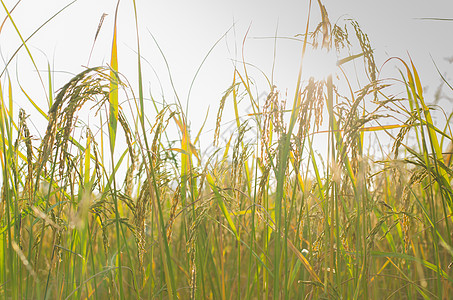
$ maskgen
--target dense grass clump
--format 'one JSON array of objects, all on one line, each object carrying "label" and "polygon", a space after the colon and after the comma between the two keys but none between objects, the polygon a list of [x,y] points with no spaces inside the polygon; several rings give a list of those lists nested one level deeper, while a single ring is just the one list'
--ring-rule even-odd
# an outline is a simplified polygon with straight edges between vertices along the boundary
[{"label": "dense grass clump", "polygon": [[[323,78],[298,79],[294,97],[287,99],[270,83],[265,101],[255,95],[245,62],[233,70],[233,80],[220,102],[213,143],[216,151],[208,156],[200,151],[200,132],[194,136],[180,103],[166,106],[156,99],[146,103],[143,93],[140,49],[138,45],[138,87],[131,86],[118,70],[115,27],[110,66],[88,68],[68,81],[56,94],[46,111],[47,127],[41,138],[30,134],[28,112],[21,109],[16,113],[13,103],[8,77],[3,78],[0,113],[2,180],[0,211],[0,293],[4,299],[79,299],[92,298],[153,299],[317,299],[321,298],[364,299],[446,299],[453,291],[452,209],[453,204],[450,115],[444,129],[433,123],[433,108],[427,105],[417,69],[412,61],[395,58],[388,62],[400,65],[399,80],[381,78],[368,37],[356,21],[346,20],[344,25],[331,24],[324,6],[319,2],[322,20],[311,33],[308,19],[306,32],[297,36],[302,42],[301,73],[304,67],[303,58],[308,47],[334,51],[338,58],[338,72]],[[237,124],[232,132],[225,133],[221,124],[225,108],[233,109]],[[321,135],[327,136],[324,154],[319,156],[315,140]],[[252,113],[241,119],[240,100],[249,102]],[[180,137],[176,142],[166,134],[169,127],[176,128]],[[391,138],[392,147],[388,150],[377,136]],[[90,122],[82,121],[86,113],[90,114]]]}]

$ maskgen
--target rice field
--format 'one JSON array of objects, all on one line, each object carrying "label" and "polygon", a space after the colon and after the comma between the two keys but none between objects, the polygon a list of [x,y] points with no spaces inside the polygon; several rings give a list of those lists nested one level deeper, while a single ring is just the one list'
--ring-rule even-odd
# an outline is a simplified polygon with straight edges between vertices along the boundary
[{"label": "rice field", "polygon": [[[319,1],[310,7],[320,11],[321,19],[306,18],[305,31],[295,36],[301,44],[300,70],[293,95],[283,93],[269,81],[265,98],[259,97],[246,61],[236,64],[219,105],[210,153],[204,152],[200,138],[204,129],[192,131],[183,102],[170,103],[148,96],[143,86],[142,66],[143,60],[138,35],[136,48],[137,84],[132,85],[118,67],[116,21],[109,62],[105,65],[87,68],[54,92],[49,76],[49,107],[41,106],[33,97],[26,97],[35,111],[26,111],[13,105],[13,95],[26,92],[14,89],[5,67],[0,82],[1,180],[0,225],[0,296],[5,299],[200,299],[450,299],[453,292],[453,189],[451,111],[443,111],[426,99],[416,62],[407,57],[375,62],[372,43],[355,20],[346,20],[341,26],[330,22],[326,8]],[[314,49],[336,53],[337,71],[318,78],[303,79],[306,53]],[[32,133],[30,124],[37,113],[47,121],[39,134]],[[391,77],[381,77],[381,70],[391,63],[399,67]],[[224,111],[234,112],[235,119],[227,129]],[[325,138],[321,150],[316,141],[321,135]],[[440,110],[443,122],[433,122]],[[453,95],[451,84],[439,73]],[[14,21],[11,13],[5,22]]]}]

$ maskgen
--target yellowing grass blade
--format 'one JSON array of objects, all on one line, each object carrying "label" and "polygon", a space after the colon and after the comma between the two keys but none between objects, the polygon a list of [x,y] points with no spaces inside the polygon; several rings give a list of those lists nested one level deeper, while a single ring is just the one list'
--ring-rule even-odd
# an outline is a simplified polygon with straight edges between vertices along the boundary
[{"label": "yellowing grass blade", "polygon": [[[48,116],[47,115],[33,100],[26,92],[21,85],[19,86],[21,90],[28,100],[33,106],[42,116],[48,120]],[[51,106],[52,105],[48,106],[51,107]]]},{"label": "yellowing grass blade", "polygon": [[194,155],[198,160],[199,161],[200,161],[200,157],[196,148],[192,143],[189,143],[190,151],[190,153]]},{"label": "yellowing grass blade", "polygon": [[[13,100],[12,85],[10,80],[8,80],[8,90],[9,108],[8,113],[9,117],[9,120],[13,121]],[[11,129],[12,131],[12,128]]]},{"label": "yellowing grass blade", "polygon": [[363,52],[359,54],[349,56],[342,59],[339,59],[337,62],[337,66],[340,66],[344,64],[357,58],[361,57],[365,55],[370,54],[370,51],[366,52]]},{"label": "yellowing grass blade", "polygon": [[[358,130],[361,132],[369,132],[387,130],[401,128],[410,126],[414,126],[412,125],[402,124],[392,124],[390,125],[383,125],[364,127],[362,127]],[[309,134],[312,135],[326,133],[334,132],[335,133],[341,133],[344,131],[342,130],[320,130]]]},{"label": "yellowing grass blade", "polygon": [[[438,141],[436,133],[436,128],[432,119],[429,108],[424,102],[422,85],[416,68],[414,64],[411,59],[411,63],[412,71],[409,67],[405,62],[401,60],[406,68],[408,78],[409,86],[413,95],[414,100],[418,103],[417,100],[421,105],[425,119],[423,121],[420,115],[420,119],[422,122],[426,122],[429,138],[432,148],[433,153],[438,161],[444,163],[442,150]],[[443,168],[439,168],[439,172],[442,179],[446,182],[445,186],[449,187],[450,180],[447,173]],[[449,204],[451,211],[451,204]]]},{"label": "yellowing grass blade", "polygon": [[188,153],[184,150],[180,148],[168,148],[167,151],[175,151],[180,153],[183,154],[187,155]]},{"label": "yellowing grass blade", "polygon": [[110,85],[109,104],[110,102],[109,111],[109,127],[110,147],[112,152],[114,151],[116,136],[118,117],[118,67],[117,44],[117,16],[115,13],[114,30],[112,46],[111,55],[110,69],[111,67],[110,76]]},{"label": "yellowing grass blade", "polygon": [[[428,130],[430,137],[432,145],[434,148],[435,154],[437,159],[443,162],[443,158],[442,151],[439,145],[435,130],[433,129],[434,125],[430,112],[429,108],[426,105],[424,101],[423,95],[423,91],[420,79],[417,71],[414,64],[413,63],[411,59],[411,61],[412,70],[414,77],[414,83],[417,89],[418,97],[419,95],[420,102],[422,105],[425,117],[428,124]],[[444,175],[446,174],[441,174]]]},{"label": "yellowing grass blade", "polygon": [[319,283],[323,284],[323,283],[312,267],[308,261],[302,254],[292,243],[289,239],[287,239],[287,243],[289,247],[300,261],[301,261],[305,268],[315,280],[316,281]]},{"label": "yellowing grass blade", "polygon": [[84,168],[84,184],[87,185],[90,180],[90,172],[91,152],[90,150],[91,146],[91,135],[89,134],[87,134],[87,140],[85,149]]},{"label": "yellowing grass blade", "polygon": [[3,158],[4,158],[3,151],[5,151],[4,147],[5,143],[5,138],[3,134],[4,130],[4,118],[5,120],[4,111],[4,105],[5,107],[2,89],[1,80],[0,82],[0,127],[2,135],[1,133],[0,137],[0,154],[1,164],[2,170],[5,170],[6,165],[4,164],[6,163]]},{"label": "yellowing grass blade", "polygon": [[364,132],[377,131],[394,129],[398,128],[407,127],[410,125],[403,125],[395,124],[393,125],[389,125],[375,126],[363,127],[359,129],[360,131]]},{"label": "yellowing grass blade", "polygon": [[181,175],[185,176],[190,171],[191,165],[191,159],[190,155],[193,154],[199,159],[198,153],[193,145],[190,141],[189,135],[186,124],[185,124],[184,120],[179,120],[178,118],[174,117],[175,122],[179,128],[181,132],[182,136],[181,143],[181,148],[179,152],[182,154],[181,159]]},{"label": "yellowing grass blade", "polygon": [[226,160],[228,156],[228,154],[230,147],[233,135],[231,135],[228,141],[225,146],[224,154],[223,155],[223,159]]},{"label": "yellowing grass blade", "polygon": [[402,253],[387,252],[375,251],[371,251],[371,256],[374,257],[385,257],[388,258],[386,259],[395,258],[407,261],[413,261],[421,264],[427,268],[437,273],[445,279],[449,281],[449,282],[453,282],[453,278],[449,276],[449,274],[443,270],[443,269],[436,265],[423,259],[406,254]]}]

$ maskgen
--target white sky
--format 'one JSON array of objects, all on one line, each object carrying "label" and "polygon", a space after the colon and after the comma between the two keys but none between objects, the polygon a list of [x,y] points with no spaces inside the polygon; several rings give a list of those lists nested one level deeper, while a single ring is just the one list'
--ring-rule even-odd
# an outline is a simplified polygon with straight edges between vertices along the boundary
[{"label": "white sky", "polygon": [[[274,52],[274,41],[265,37],[290,37],[303,32],[307,17],[308,1],[212,1],[204,0],[182,1],[159,1],[137,0],[142,54],[150,64],[144,63],[145,96],[149,96],[150,89],[156,99],[161,99],[160,87],[151,67],[155,69],[162,84],[167,102],[174,102],[175,97],[171,89],[163,60],[150,34],[154,35],[168,60],[179,97],[185,106],[190,85],[197,69],[208,51],[221,36],[236,22],[235,26],[226,39],[219,43],[207,60],[196,81],[190,99],[189,118],[193,132],[198,132],[209,106],[210,112],[205,131],[214,129],[219,100],[232,81],[234,59],[241,59],[242,42],[249,25],[250,29],[245,46],[245,60],[257,66],[270,77]],[[428,94],[434,92],[440,80],[431,60],[430,54],[443,71],[452,71],[452,67],[444,58],[453,56],[452,21],[432,21],[415,19],[426,17],[453,18],[453,1],[329,0],[324,0],[325,5],[332,23],[344,24],[343,18],[355,18],[368,35],[375,51],[377,65],[381,66],[388,57],[395,56],[407,59],[409,53],[417,66],[423,83],[429,87]],[[109,64],[113,23],[116,0],[78,0],[49,23],[28,42],[39,69],[46,70],[48,60],[54,70],[75,74],[83,70],[82,65],[86,65],[100,17],[104,13],[108,13],[97,41],[91,59],[90,66]],[[118,23],[119,69],[133,84],[136,80],[135,26],[131,0],[121,0]],[[12,16],[23,37],[27,37],[46,20],[71,1],[53,0],[22,0]],[[299,43],[286,39],[278,39],[276,49],[275,84],[284,94],[287,90],[289,103],[296,82],[301,48]],[[44,91],[23,48],[7,69],[13,79],[17,75],[22,85],[38,104],[47,110]],[[8,60],[21,43],[11,24],[8,20],[0,34],[0,51],[4,60]],[[14,101],[20,106],[25,106],[32,119],[38,119],[36,111],[26,105],[26,99],[16,90]],[[54,76],[56,90],[71,78],[71,74],[56,72]],[[318,4],[313,0],[311,30],[320,21]],[[251,75],[259,82],[263,82],[260,73],[250,69]],[[451,113],[452,102],[447,101],[444,108]],[[16,1],[3,1],[10,10]],[[5,18],[5,10],[0,8],[0,19]],[[259,89],[266,90],[266,85],[260,85]],[[393,75],[399,74],[389,67]],[[46,79],[47,73],[43,71],[42,76]]]}]

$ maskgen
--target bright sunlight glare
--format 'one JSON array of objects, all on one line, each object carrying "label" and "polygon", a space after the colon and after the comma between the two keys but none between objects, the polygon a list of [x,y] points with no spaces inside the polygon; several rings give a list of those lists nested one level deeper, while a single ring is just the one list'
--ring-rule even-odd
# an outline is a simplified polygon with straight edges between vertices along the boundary
[{"label": "bright sunlight glare", "polygon": [[335,51],[329,51],[326,49],[307,49],[303,63],[303,72],[307,78],[313,77],[315,81],[324,80],[328,75],[336,73],[337,63],[337,59]]}]

